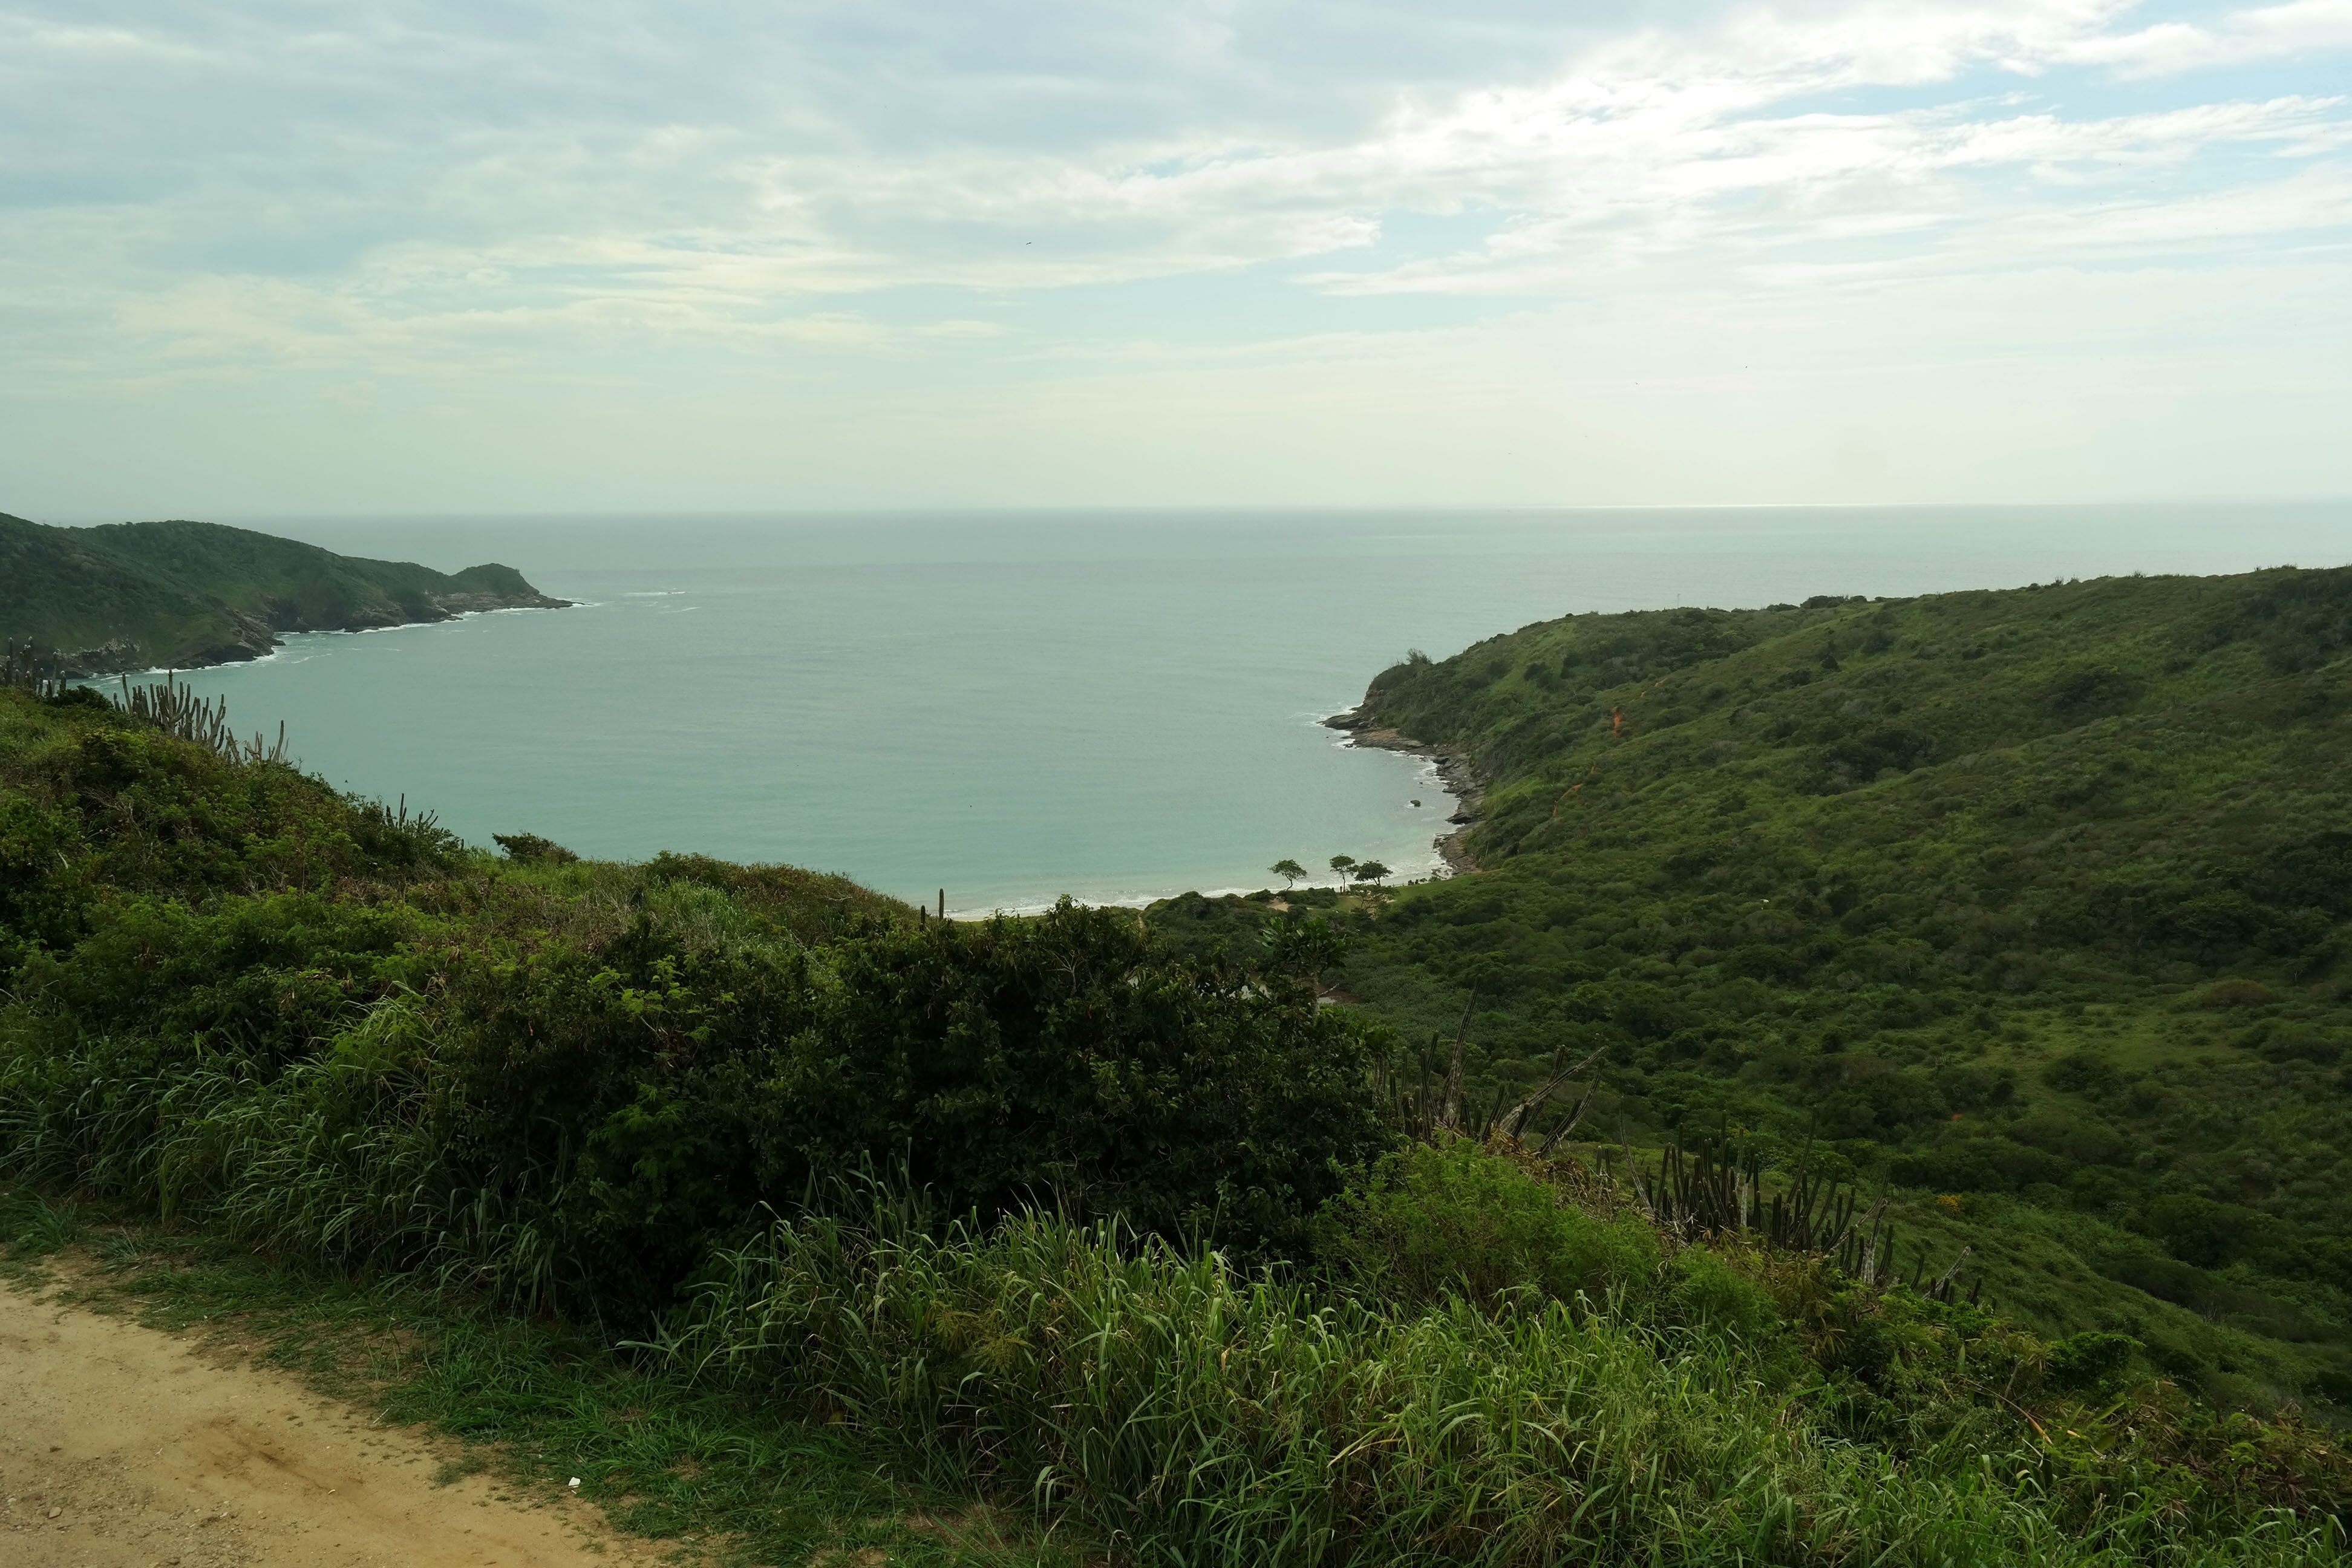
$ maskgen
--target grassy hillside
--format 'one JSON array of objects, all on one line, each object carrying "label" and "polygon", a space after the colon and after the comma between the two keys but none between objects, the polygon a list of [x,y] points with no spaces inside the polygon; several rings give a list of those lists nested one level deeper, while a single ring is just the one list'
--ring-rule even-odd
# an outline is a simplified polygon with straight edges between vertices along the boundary
[{"label": "grassy hillside", "polygon": [[[2114,1334],[2049,1335],[1795,1251],[1695,1235],[1587,1161],[1403,1128],[1391,1112],[1397,1046],[1358,1011],[1318,1005],[1324,928],[1294,920],[1246,952],[1190,952],[1125,911],[1061,908],[1037,920],[943,923],[836,879],[668,855],[640,866],[584,862],[522,832],[496,858],[269,760],[178,740],[78,689],[50,699],[0,689],[0,1220],[54,1239],[60,1194],[279,1259],[384,1279],[469,1313],[579,1325],[603,1371],[499,1369],[498,1388],[587,1386],[561,1460],[625,1518],[739,1458],[851,1446],[902,1475],[1035,1520],[1088,1560],[1234,1564],[1677,1563],[2284,1564],[2337,1561],[2352,1468],[2329,1435],[2289,1413],[2230,1414],[2181,1391]],[[758,1479],[782,1513],[813,1483],[779,1457]],[[665,1531],[713,1523],[664,1502]]]},{"label": "grassy hillside", "polygon": [[161,521],[63,530],[0,514],[0,639],[58,650],[69,673],[87,674],[150,668],[193,668],[259,657],[285,632],[359,629],[442,619],[470,610],[557,605],[509,567],[487,563],[450,575],[413,564],[347,557],[308,544],[246,530],[194,521]]},{"label": "grassy hillside", "polygon": [[[1355,947],[1337,973],[1347,993],[1417,1039],[1453,1031],[1472,992],[1471,1076],[1487,1086],[1529,1085],[1558,1054],[1604,1050],[1603,1086],[1580,1135],[1651,1144],[1729,1127],[1785,1165],[1812,1132],[1865,1181],[1890,1180],[1933,1269],[1965,1245],[2002,1310],[2051,1332],[2108,1329],[2139,1338],[2158,1365],[2230,1402],[2352,1397],[2352,572],[2275,571],[2222,579],[2127,578],[1885,602],[1822,598],[1801,606],[1581,616],[1528,626],[1434,662],[1415,656],[1380,675],[1357,717],[1465,756],[1487,785],[1469,841],[1481,872],[1345,905]],[[1273,900],[1167,905],[1157,918],[1194,944],[1252,941]]]}]

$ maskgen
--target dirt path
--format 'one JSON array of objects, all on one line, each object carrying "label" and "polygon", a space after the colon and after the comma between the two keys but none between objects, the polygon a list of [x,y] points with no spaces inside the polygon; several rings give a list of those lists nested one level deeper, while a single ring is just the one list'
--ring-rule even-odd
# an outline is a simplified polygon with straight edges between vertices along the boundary
[{"label": "dirt path", "polygon": [[375,1427],[364,1415],[321,1400],[284,1373],[220,1364],[184,1341],[121,1318],[100,1316],[0,1282],[0,1563],[14,1568],[618,1568],[659,1561],[655,1548],[606,1531],[589,1505],[563,1502],[537,1507],[499,1499],[499,1486],[478,1476],[436,1485],[443,1454],[406,1430]]}]

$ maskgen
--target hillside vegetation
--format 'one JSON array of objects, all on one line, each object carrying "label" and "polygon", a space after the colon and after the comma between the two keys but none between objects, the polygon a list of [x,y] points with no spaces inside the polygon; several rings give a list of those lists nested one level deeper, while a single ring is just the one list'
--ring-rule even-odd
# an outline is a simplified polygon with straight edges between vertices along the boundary
[{"label": "hillside vegetation", "polygon": [[[2337,1561],[2352,1468],[2329,1435],[2290,1412],[2233,1413],[2183,1392],[2112,1333],[2042,1334],[1967,1304],[1852,1277],[1824,1257],[1694,1231],[1589,1162],[1402,1123],[1389,1092],[1408,1064],[1388,1030],[1318,995],[1332,928],[1294,918],[1245,949],[1191,950],[1123,911],[1062,907],[1037,920],[947,924],[834,878],[672,855],[632,866],[587,862],[521,832],[496,857],[270,760],[183,740],[81,691],[0,693],[0,1176],[296,1258],[590,1330],[635,1363],[644,1401],[680,1387],[727,1392],[705,1441],[731,1453],[730,1408],[856,1434],[928,1481],[1032,1512],[1103,1559],[1217,1563],[2281,1563]],[[592,1494],[630,1507],[641,1458],[625,1436],[577,1458]]]},{"label": "hillside vegetation", "polygon": [[[2346,964],[2352,885],[2352,572],[2272,571],[2219,579],[2134,577],[1895,601],[1820,598],[1801,606],[1580,616],[1527,626],[1438,662],[1413,656],[1378,677],[1352,723],[1386,726],[1466,758],[1486,786],[1468,843],[1484,870],[1343,907],[1354,948],[1330,978],[1413,1040],[1454,1035],[1470,994],[1469,1076],[1497,1092],[1535,1083],[1559,1055],[1602,1051],[1601,1084],[1578,1140],[1736,1140],[1785,1173],[1811,1135],[1868,1188],[1886,1181],[1932,1276],[1958,1254],[2000,1311],[2051,1333],[2108,1330],[2137,1340],[2155,1366],[2225,1401],[2256,1406],[2352,1398],[2352,968]],[[1178,900],[1154,918],[1193,947],[1254,941],[1277,900]]]},{"label": "hillside vegetation", "polygon": [[508,566],[486,563],[447,575],[415,564],[356,558],[252,531],[196,521],[157,521],[68,529],[0,514],[0,644],[31,643],[56,653],[62,673],[82,676],[150,668],[188,668],[258,658],[289,632],[365,629],[441,619],[478,609],[560,606]]}]

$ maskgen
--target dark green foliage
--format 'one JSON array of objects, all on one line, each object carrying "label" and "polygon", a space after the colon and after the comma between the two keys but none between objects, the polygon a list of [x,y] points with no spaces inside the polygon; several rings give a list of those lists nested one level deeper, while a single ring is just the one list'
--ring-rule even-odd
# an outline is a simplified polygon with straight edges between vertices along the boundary
[{"label": "dark green foliage", "polygon": [[1159,953],[1130,917],[1066,907],[1036,922],[878,922],[811,950],[793,943],[688,948],[673,922],[646,912],[594,945],[553,944],[510,961],[489,953],[436,963],[435,1050],[407,1069],[426,1071],[441,1102],[433,1136],[451,1182],[512,1194],[515,1219],[542,1237],[551,1286],[564,1299],[646,1310],[761,1205],[790,1205],[817,1179],[862,1165],[897,1167],[958,1204],[993,1212],[1024,1197],[1056,1200],[1080,1212],[1112,1208],[1171,1234],[1198,1229],[1245,1247],[1289,1240],[1334,1184],[1334,1162],[1360,1160],[1387,1136],[1370,1105],[1360,1034],[1283,987]]},{"label": "dark green foliage", "polygon": [[2138,1342],[2121,1334],[2094,1331],[2072,1336],[2049,1347],[2045,1365],[2049,1386],[2060,1392],[2111,1396],[2122,1388],[2136,1353],[2145,1348]]},{"label": "dark green foliage", "polygon": [[83,848],[77,822],[66,814],[45,808],[25,796],[0,796],[0,978],[11,973],[31,949],[69,942],[82,927],[90,893],[85,882],[68,873]]},{"label": "dark green foliage", "polygon": [[1559,1301],[1603,1300],[1614,1290],[1648,1294],[1660,1266],[1661,1247],[1651,1226],[1628,1212],[1605,1221],[1569,1203],[1552,1184],[1463,1138],[1417,1145],[1384,1158],[1325,1210],[1318,1238],[1318,1256],[1351,1287],[1407,1307],[1429,1307],[1454,1294],[1491,1306],[1510,1291],[1529,1289]]},{"label": "dark green foliage", "polygon": [[575,862],[580,858],[574,852],[539,835],[525,833],[512,834],[493,834],[492,838],[508,858],[519,863],[559,865]]},{"label": "dark green foliage", "polygon": [[[1874,603],[1834,595],[1763,611],[1674,610],[1541,622],[1437,661],[1407,659],[1372,681],[1365,716],[1473,762],[1486,789],[1469,842],[1484,870],[1322,911],[1355,939],[1330,982],[1409,1039],[1451,1033],[1472,989],[1468,1099],[1525,1093],[1560,1054],[1604,1053],[1587,1137],[1662,1147],[1683,1128],[1747,1130],[1777,1148],[1767,1165],[1786,1174],[1810,1131],[1874,1185],[1891,1179],[1906,1278],[1923,1242],[1933,1278],[1967,1245],[1990,1300],[2053,1335],[2111,1331],[2175,1346],[2183,1373],[2221,1399],[2266,1408],[2352,1386],[2352,1111],[2345,1078],[2352,1036],[2352,571],[2276,571],[2228,578],[2131,578]],[[1189,911],[1183,941],[1239,949],[1269,917],[1237,899]]]},{"label": "dark green foliage", "polygon": [[796,1174],[839,1169],[848,1156],[912,1142],[911,1174],[957,1205],[1000,1209],[1014,1194],[1056,1194],[1083,1211],[1115,1212],[1167,1235],[1193,1227],[1247,1244],[1297,1241],[1299,1221],[1335,1188],[1334,1163],[1358,1161],[1389,1137],[1370,1100],[1368,1044],[1358,1031],[1288,982],[1269,984],[1253,971],[1169,958],[1132,917],[1064,904],[1038,921],[898,927],[839,952],[820,1006],[795,1029],[792,1051],[772,1062],[761,1091],[776,1109],[760,1136],[770,1166]]},{"label": "dark green foliage", "polygon": [[319,781],[276,762],[247,765],[168,736],[103,704],[37,704],[16,694],[0,693],[0,984],[33,948],[63,949],[80,938],[105,900],[142,893],[194,900],[215,893],[323,889],[344,879],[399,879],[446,872],[459,863],[460,846],[429,820],[345,800]]},{"label": "dark green foliage", "polygon": [[2114,1092],[2123,1082],[2117,1069],[2103,1055],[2078,1049],[2053,1059],[2042,1071],[2042,1079],[2051,1088],[2067,1092],[2096,1096]]},{"label": "dark green foliage", "polygon": [[[672,1357],[662,1400],[724,1384],[705,1409],[765,1435],[743,1451],[776,1458],[779,1418],[817,1420],[957,1487],[1026,1503],[1139,1555],[1207,1563],[1934,1561],[2227,1563],[2325,1560],[2347,1488],[2342,1457],[2297,1420],[2219,1416],[2094,1341],[2055,1350],[1988,1315],[1861,1283],[1819,1258],[1688,1243],[1591,1168],[1453,1142],[1399,1152],[1381,1084],[1398,1062],[1353,1009],[1327,1005],[1318,978],[1370,931],[1323,889],[1252,944],[1171,943],[1129,912],[1061,907],[1034,921],[934,922],[835,878],[672,856],[635,867],[470,851],[404,810],[348,801],[288,768],[168,738],[127,715],[0,691],[0,805],[11,862],[8,993],[0,1003],[0,1163],[12,1176],[190,1221],[263,1252],[402,1279],[442,1299],[653,1331]],[[1622,1048],[1705,1064],[1708,1006],[1667,983],[1591,977],[1557,1016],[1597,1065]],[[2230,1262],[2175,1258],[2217,1234],[2202,1210],[2146,1206],[2104,1268],[2168,1267],[2209,1313],[2256,1313]],[[1927,1091],[1995,1104],[2017,1078],[1888,1068],[1841,1040],[1839,1083],[1879,1116]],[[2084,1143],[2140,1080],[2085,1079],[2077,1121],[2032,1135]],[[2194,1357],[2161,1325],[2137,1338],[2158,1369]],[[68,1236],[62,1209],[17,1227],[36,1250]],[[1850,1181],[1848,1153],[1823,1148],[1799,1165]]]},{"label": "dark green foliage", "polygon": [[1767,1287],[1717,1252],[1700,1246],[1683,1249],[1674,1259],[1665,1294],[1665,1314],[1675,1320],[1728,1336],[1752,1350],[1765,1348],[1786,1329],[1780,1307]]},{"label": "dark green foliage", "polygon": [[201,1210],[285,1247],[472,1280],[500,1293],[642,1319],[709,1255],[820,1179],[859,1165],[898,1167],[958,1205],[992,1213],[1033,1198],[1245,1248],[1294,1247],[1342,1167],[1373,1156],[1391,1138],[1370,1091],[1370,1038],[1349,1017],[1318,1009],[1304,976],[1171,954],[1129,914],[1065,906],[1034,921],[933,922],[836,879],[669,856],[639,869],[587,866],[528,843],[504,865],[464,851],[428,823],[347,800],[278,763],[234,762],[110,712],[66,717],[3,693],[21,742],[0,755],[0,851],[28,872],[7,885],[14,999],[0,1010],[0,1150],[42,1175]]},{"label": "dark green foliage", "polygon": [[46,649],[60,649],[69,672],[82,675],[160,667],[184,668],[258,657],[289,631],[350,630],[446,618],[466,610],[561,604],[541,595],[511,568],[489,563],[448,575],[415,564],[351,558],[298,542],[211,523],[173,521],[61,530],[0,514],[0,643],[28,638]]}]

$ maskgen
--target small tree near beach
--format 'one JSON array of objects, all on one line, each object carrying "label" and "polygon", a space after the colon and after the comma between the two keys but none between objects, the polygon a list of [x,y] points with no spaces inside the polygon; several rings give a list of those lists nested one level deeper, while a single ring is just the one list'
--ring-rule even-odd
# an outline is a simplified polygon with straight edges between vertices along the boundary
[{"label": "small tree near beach", "polygon": [[1276,861],[1268,868],[1271,874],[1285,879],[1286,891],[1307,875],[1304,867],[1294,858],[1286,858]]},{"label": "small tree near beach", "polygon": [[1352,856],[1341,854],[1333,856],[1328,862],[1330,868],[1344,887],[1349,880],[1356,861]]},{"label": "small tree near beach", "polygon": [[1377,889],[1392,872],[1385,864],[1374,859],[1356,864],[1348,874],[1360,884],[1369,884]]}]

